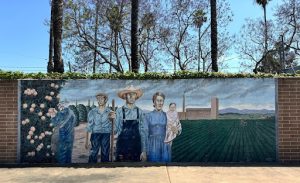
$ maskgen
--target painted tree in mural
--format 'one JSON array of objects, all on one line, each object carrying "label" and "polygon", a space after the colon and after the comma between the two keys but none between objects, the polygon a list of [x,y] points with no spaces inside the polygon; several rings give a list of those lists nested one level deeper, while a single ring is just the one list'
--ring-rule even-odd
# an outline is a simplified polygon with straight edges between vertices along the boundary
[{"label": "painted tree in mural", "polygon": [[87,122],[87,112],[86,108],[83,104],[79,104],[77,107],[77,109],[79,113],[79,122]]},{"label": "painted tree in mural", "polygon": [[22,81],[21,92],[22,90],[21,101],[22,102],[21,109],[21,162],[47,163],[53,161],[54,154],[51,149],[51,139],[53,132],[53,127],[50,125],[51,121],[50,114],[54,109],[57,110],[57,105],[59,102],[60,97],[59,93],[63,85],[64,81],[45,81],[39,82],[33,81],[27,80],[29,81]]}]

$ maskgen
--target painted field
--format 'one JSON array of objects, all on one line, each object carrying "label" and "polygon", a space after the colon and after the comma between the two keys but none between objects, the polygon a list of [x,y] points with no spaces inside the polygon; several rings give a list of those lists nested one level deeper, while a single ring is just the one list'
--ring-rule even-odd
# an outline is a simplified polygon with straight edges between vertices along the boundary
[{"label": "painted field", "polygon": [[182,134],[175,139],[172,148],[172,161],[175,162],[271,162],[276,161],[276,151],[275,128],[275,121],[273,117],[272,119],[241,119],[204,120],[192,121],[181,121],[182,125]]}]

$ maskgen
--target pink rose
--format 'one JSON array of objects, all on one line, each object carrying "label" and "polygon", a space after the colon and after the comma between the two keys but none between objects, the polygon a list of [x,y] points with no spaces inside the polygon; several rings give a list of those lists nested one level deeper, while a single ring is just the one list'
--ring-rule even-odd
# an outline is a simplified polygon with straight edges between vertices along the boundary
[{"label": "pink rose", "polygon": [[36,130],[35,127],[32,126],[30,129],[30,131],[34,132]]}]

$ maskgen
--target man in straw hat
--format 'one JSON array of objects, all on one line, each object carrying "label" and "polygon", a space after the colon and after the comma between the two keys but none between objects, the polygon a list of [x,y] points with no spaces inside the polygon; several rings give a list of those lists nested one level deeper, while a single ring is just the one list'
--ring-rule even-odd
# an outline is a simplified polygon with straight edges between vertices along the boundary
[{"label": "man in straw hat", "polygon": [[146,161],[146,149],[145,144],[146,136],[143,124],[143,114],[142,110],[135,105],[135,101],[140,98],[143,94],[142,90],[134,87],[130,86],[125,88],[118,92],[118,96],[126,101],[125,105],[117,109],[116,114],[116,125],[118,137],[117,144],[116,161]]},{"label": "man in straw hat", "polygon": [[91,110],[88,114],[88,123],[86,128],[87,132],[85,148],[87,149],[89,148],[89,144],[88,142],[90,141],[91,146],[89,158],[88,162],[91,163],[97,163],[97,157],[100,147],[101,149],[101,162],[108,162],[109,160],[110,137],[112,129],[111,117],[112,111],[109,107],[105,106],[108,100],[108,96],[104,93],[98,93],[96,96],[97,101],[99,106],[98,107]]}]

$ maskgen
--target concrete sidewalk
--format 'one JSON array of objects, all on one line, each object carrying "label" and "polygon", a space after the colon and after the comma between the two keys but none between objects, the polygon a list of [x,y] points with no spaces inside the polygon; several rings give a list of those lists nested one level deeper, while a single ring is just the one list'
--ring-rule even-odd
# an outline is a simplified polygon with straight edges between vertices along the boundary
[{"label": "concrete sidewalk", "polygon": [[158,167],[140,167],[136,168],[130,167],[106,168],[64,168],[60,167],[42,168],[0,168],[0,182],[3,183],[35,182],[40,183],[44,182],[51,183],[97,183],[104,183],[108,182],[115,183],[132,183],[195,183],[244,183],[249,182],[262,183],[300,183],[300,167],[209,167],[191,166],[187,167],[169,166],[162,166]]}]

